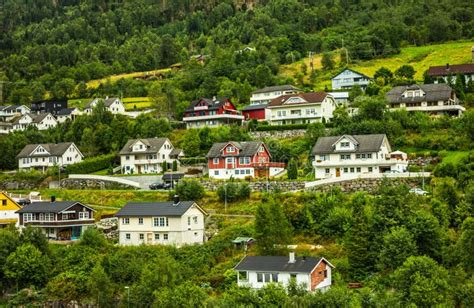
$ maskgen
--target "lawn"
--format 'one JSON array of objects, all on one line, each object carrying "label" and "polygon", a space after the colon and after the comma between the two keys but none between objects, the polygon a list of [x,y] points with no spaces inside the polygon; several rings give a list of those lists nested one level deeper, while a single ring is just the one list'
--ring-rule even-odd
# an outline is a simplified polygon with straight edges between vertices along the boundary
[{"label": "lawn", "polygon": [[163,74],[168,73],[172,70],[169,68],[164,68],[166,69],[153,70],[149,71],[137,72],[128,73],[113,75],[109,76],[105,78],[94,80],[87,82],[87,87],[90,88],[97,88],[99,85],[108,81],[113,82],[119,80],[119,79],[130,78],[144,77],[152,75]]},{"label": "lawn", "polygon": [[[367,61],[359,61],[349,64],[349,67],[357,71],[372,77],[377,70],[383,66],[388,68],[393,71],[405,64],[412,65],[416,71],[415,78],[418,81],[422,81],[424,72],[431,66],[450,64],[462,64],[471,62],[471,48],[474,44],[474,41],[457,41],[443,44],[409,47],[402,48],[400,53],[387,58],[375,59]],[[330,88],[331,82],[331,78],[340,71],[341,67],[339,67],[340,59],[337,51],[335,54],[336,68],[329,71],[318,71],[318,75],[314,83],[316,89],[321,90],[327,86]],[[288,65],[284,65],[280,67],[280,75],[290,77],[294,77],[295,74],[302,71],[301,66],[303,62],[308,66],[308,72],[304,79],[308,83],[310,74],[309,57]],[[315,69],[321,69],[321,55],[315,55],[313,61]]]},{"label": "lawn", "polygon": [[446,155],[446,156],[443,157],[442,161],[443,163],[447,163],[458,164],[461,160],[469,155],[469,152],[467,151],[448,151]]},{"label": "lawn", "polygon": [[[148,109],[152,107],[152,103],[151,98],[147,97],[125,97],[127,98],[122,98],[122,102],[123,102],[126,110],[128,111],[141,110]],[[68,100],[68,105],[70,108],[75,107],[82,109],[93,99],[91,98],[81,98],[79,99],[72,99]]]}]

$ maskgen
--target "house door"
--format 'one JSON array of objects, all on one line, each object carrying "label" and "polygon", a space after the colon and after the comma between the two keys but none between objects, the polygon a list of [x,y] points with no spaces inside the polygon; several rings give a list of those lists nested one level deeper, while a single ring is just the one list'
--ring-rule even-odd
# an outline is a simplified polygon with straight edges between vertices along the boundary
[{"label": "house door", "polygon": [[336,177],[340,177],[340,168],[336,168]]},{"label": "house door", "polygon": [[141,172],[141,166],[139,166],[141,165],[137,166],[138,170],[138,174],[142,173]]},{"label": "house door", "polygon": [[227,157],[229,158],[226,158],[226,167],[227,169],[231,169],[235,168],[235,158],[231,157]]},{"label": "house door", "polygon": [[147,243],[152,243],[153,239],[153,233],[147,233]]}]

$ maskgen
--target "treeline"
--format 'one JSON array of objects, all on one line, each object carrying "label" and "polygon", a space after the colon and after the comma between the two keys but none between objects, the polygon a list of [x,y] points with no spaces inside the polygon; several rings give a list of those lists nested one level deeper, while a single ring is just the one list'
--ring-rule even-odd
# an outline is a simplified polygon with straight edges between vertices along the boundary
[{"label": "treeline", "polygon": [[[4,92],[5,98],[12,103],[26,103],[42,98],[47,92],[58,98],[77,97],[84,94],[85,82],[116,73],[157,69],[179,62],[185,64],[183,75],[178,85],[186,94],[187,99],[237,91],[234,96],[243,102],[252,88],[273,84],[280,64],[296,61],[310,52],[327,52],[344,47],[352,60],[374,58],[398,53],[401,46],[409,44],[419,45],[463,38],[471,38],[473,34],[472,3],[458,0],[445,0],[428,4],[423,1],[298,1],[294,0],[258,1],[151,1],[145,0],[123,1],[37,1],[33,4],[18,0],[6,0],[1,11],[4,31],[0,32],[0,79],[6,82]],[[190,56],[203,53],[208,56],[201,74],[192,71],[197,68],[185,66]],[[239,52],[246,46],[252,46],[255,51]],[[121,93],[106,93],[114,96]]]}]

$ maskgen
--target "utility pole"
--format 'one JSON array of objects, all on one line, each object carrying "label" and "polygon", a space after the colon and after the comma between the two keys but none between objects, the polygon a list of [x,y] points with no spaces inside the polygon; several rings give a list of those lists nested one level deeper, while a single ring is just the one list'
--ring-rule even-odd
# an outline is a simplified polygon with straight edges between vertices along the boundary
[{"label": "utility pole", "polygon": [[311,72],[312,74],[314,70],[314,66],[313,59],[314,53],[313,51],[309,51],[309,55],[310,63]]}]

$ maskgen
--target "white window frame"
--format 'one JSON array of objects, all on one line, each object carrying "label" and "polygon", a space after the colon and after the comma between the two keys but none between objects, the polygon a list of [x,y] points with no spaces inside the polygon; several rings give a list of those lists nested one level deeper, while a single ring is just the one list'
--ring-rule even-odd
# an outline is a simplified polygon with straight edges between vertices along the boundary
[{"label": "white window frame", "polygon": [[122,218],[122,224],[125,225],[129,225],[130,223],[130,218],[126,217]]},{"label": "white window frame", "polygon": [[79,212],[79,219],[81,220],[85,220],[90,219],[89,216],[89,212],[85,211],[86,212]]},{"label": "white window frame", "polygon": [[32,213],[24,213],[23,216],[23,222],[27,222],[34,221],[34,214]]}]

